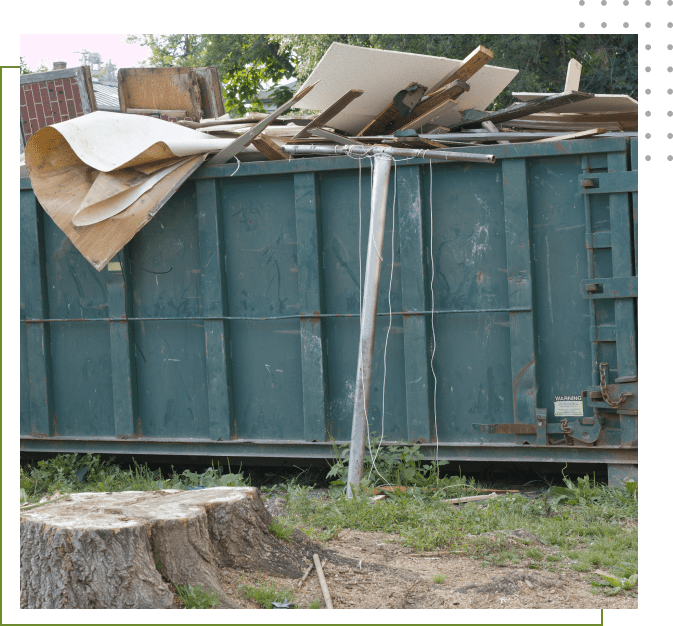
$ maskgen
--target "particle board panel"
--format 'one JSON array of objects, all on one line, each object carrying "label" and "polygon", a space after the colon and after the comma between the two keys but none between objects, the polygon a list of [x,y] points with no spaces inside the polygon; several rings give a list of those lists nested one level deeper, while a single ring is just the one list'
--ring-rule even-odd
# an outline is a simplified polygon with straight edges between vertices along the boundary
[{"label": "particle board panel", "polygon": [[[348,89],[361,89],[365,93],[331,120],[331,126],[355,135],[377,116],[392,100],[394,95],[414,81],[424,85],[436,85],[464,63],[459,60],[393,51],[357,47],[334,42],[301,88],[322,80],[301,102],[302,108],[324,111]],[[460,121],[460,111],[468,108],[484,110],[518,74],[516,70],[486,65],[470,79],[470,91],[461,96],[459,106],[452,109],[437,123],[449,125]]]},{"label": "particle board panel", "polygon": [[[595,94],[593,98],[567,104],[554,109],[554,113],[591,113],[614,112],[626,113],[638,111],[638,101],[627,95],[601,94]],[[520,92],[514,92],[513,96],[524,102],[551,95],[551,94]]]}]

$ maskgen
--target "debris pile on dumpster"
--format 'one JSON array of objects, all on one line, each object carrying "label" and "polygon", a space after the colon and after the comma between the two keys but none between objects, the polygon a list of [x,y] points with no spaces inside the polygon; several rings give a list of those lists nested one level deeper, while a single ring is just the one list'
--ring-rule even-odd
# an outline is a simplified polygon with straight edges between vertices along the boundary
[{"label": "debris pile on dumpster", "polygon": [[270,114],[256,113],[233,119],[224,113],[217,68],[147,68],[120,70],[119,90],[121,113],[91,111],[39,129],[33,129],[25,149],[25,165],[40,204],[94,267],[100,271],[153,216],[199,166],[251,161],[344,155],[362,158],[384,152],[393,157],[494,162],[494,155],[479,154],[479,147],[503,144],[552,142],[596,136],[627,135],[637,133],[637,101],[627,95],[592,94],[579,91],[581,66],[574,58],[569,65],[563,93],[513,93],[519,101],[501,110],[486,110],[518,74],[517,70],[488,65],[495,55],[481,45],[462,61],[436,57],[333,43],[306,81],[287,102]]}]

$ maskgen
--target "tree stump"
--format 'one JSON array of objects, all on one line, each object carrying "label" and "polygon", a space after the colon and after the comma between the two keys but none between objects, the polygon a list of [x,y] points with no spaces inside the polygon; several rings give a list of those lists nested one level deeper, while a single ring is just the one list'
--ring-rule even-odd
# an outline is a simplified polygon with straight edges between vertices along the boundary
[{"label": "tree stump", "polygon": [[21,511],[21,608],[172,608],[174,596],[165,581],[178,585],[197,585],[217,591],[222,598],[221,608],[240,608],[221,588],[219,568],[224,567],[266,572],[275,576],[298,578],[302,572],[301,555],[293,553],[286,543],[278,540],[267,528],[271,520],[256,488],[216,487],[195,491],[165,490],[149,492],[89,493],[73,494],[62,500]]}]

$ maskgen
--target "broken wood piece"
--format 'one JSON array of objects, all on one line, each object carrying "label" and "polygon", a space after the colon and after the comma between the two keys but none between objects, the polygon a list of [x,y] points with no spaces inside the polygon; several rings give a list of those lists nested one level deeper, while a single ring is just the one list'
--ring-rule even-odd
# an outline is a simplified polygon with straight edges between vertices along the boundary
[{"label": "broken wood piece", "polygon": [[456,80],[467,81],[478,71],[493,59],[494,53],[490,50],[480,45],[464,59],[460,66],[454,70],[434,86],[432,88],[429,93],[431,95],[443,87]]},{"label": "broken wood piece", "polygon": [[262,132],[257,138],[253,140],[253,146],[263,154],[270,160],[290,160],[290,155],[282,151],[281,147]]},{"label": "broken wood piece", "polygon": [[309,131],[309,134],[324,138],[329,139],[337,143],[345,145],[363,145],[362,143],[352,138],[346,137],[332,133],[323,129],[314,128]]},{"label": "broken wood piece", "polygon": [[307,569],[305,571],[299,583],[298,584],[298,588],[300,588],[307,578],[309,574],[314,567],[315,566],[312,562]]},{"label": "broken wood piece", "polygon": [[[489,131],[493,133],[500,133],[499,129],[492,122],[487,120],[487,121],[482,122],[482,126]],[[501,140],[496,140],[498,144],[508,145],[511,143],[506,140]]]},{"label": "broken wood piece", "polygon": [[608,131],[602,128],[597,128],[564,135],[547,138],[539,139],[531,143],[541,143],[561,141],[566,140],[570,140],[593,136],[602,134]]},{"label": "broken wood piece", "polygon": [[313,554],[313,559],[315,566],[316,572],[318,576],[325,603],[327,609],[333,609],[333,607],[329,591],[327,585],[323,570],[320,561],[318,554]]},{"label": "broken wood piece", "polygon": [[268,126],[279,116],[298,102],[307,94],[312,90],[319,81],[317,81],[296,93],[293,97],[264,119],[257,124],[251,129],[243,134],[215,156],[210,162],[210,164],[223,164],[234,156],[249,144]]},{"label": "broken wood piece", "polygon": [[189,117],[198,122],[203,116],[203,109],[197,75],[193,68],[185,67],[168,67],[160,68],[120,68],[118,74],[118,90],[121,113],[127,113],[129,109],[174,110],[184,111]]},{"label": "broken wood piece", "polygon": [[420,101],[427,89],[426,87],[414,82],[394,96],[392,102],[375,117],[364,129],[359,132],[357,136],[370,135],[375,135],[385,133],[395,120],[410,113]]},{"label": "broken wood piece", "polygon": [[387,497],[383,494],[379,495],[377,495],[370,498],[370,501],[374,502],[382,500],[386,498]]},{"label": "broken wood piece", "polygon": [[416,136],[417,137],[395,137],[383,139],[382,142],[388,145],[395,145],[401,147],[424,149],[434,149],[447,147],[445,145],[434,141]]},{"label": "broken wood piece", "polygon": [[137,109],[133,108],[131,109],[127,109],[125,113],[130,114],[157,115],[164,115],[170,117],[187,117],[188,115],[186,110],[173,110],[151,109]]},{"label": "broken wood piece", "polygon": [[502,110],[493,112],[478,112],[473,115],[469,115],[469,110],[464,111],[464,119],[460,122],[449,126],[450,130],[470,126],[478,126],[484,121],[489,121],[496,123],[510,120],[543,111],[560,107],[576,102],[593,98],[594,94],[579,92],[569,92],[571,93],[553,94],[539,98],[523,103],[516,103]]},{"label": "broken wood piece", "polygon": [[361,96],[364,92],[363,90],[351,89],[342,96],[337,101],[316,117],[292,138],[297,139],[305,137],[309,137],[308,131],[313,128],[325,126],[324,125],[349,105],[352,101]]},{"label": "broken wood piece", "polygon": [[[416,106],[410,113],[397,119],[392,125],[386,128],[386,132],[394,132],[398,130],[415,129],[443,114],[447,110],[456,105],[455,100],[462,94],[470,90],[470,86],[462,80],[456,80],[436,92]],[[453,102],[449,106],[448,102]]]},{"label": "broken wood piece", "polygon": [[582,67],[582,64],[573,58],[569,62],[567,70],[564,92],[579,91],[579,86]]},{"label": "broken wood piece", "polygon": [[494,498],[499,496],[499,494],[493,493],[487,495],[470,496],[458,498],[443,500],[443,502],[453,504],[461,504],[469,502],[480,501]]}]

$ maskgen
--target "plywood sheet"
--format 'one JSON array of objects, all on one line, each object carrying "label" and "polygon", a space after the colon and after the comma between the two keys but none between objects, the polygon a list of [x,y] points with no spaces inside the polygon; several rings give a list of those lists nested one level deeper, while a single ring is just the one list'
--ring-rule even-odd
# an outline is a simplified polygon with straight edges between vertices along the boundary
[{"label": "plywood sheet", "polygon": [[[594,98],[564,105],[554,109],[554,113],[590,113],[613,112],[638,112],[638,101],[627,95],[599,94],[595,94]],[[514,92],[513,96],[524,102],[551,95],[549,94],[522,92]]]},{"label": "plywood sheet", "polygon": [[[334,42],[301,88],[322,80],[302,101],[301,108],[324,111],[348,89],[363,89],[363,95],[331,120],[329,125],[356,135],[383,110],[397,93],[414,81],[424,85],[436,85],[464,62],[459,60],[393,51],[364,48]],[[518,70],[509,69],[486,65],[469,80],[470,90],[459,97],[457,107],[447,111],[438,124],[452,124],[460,120],[460,111],[470,108],[484,110],[517,75]]]}]

